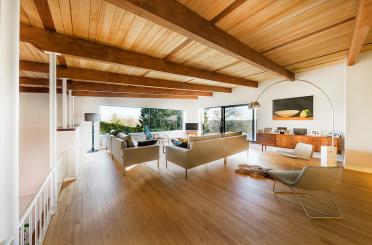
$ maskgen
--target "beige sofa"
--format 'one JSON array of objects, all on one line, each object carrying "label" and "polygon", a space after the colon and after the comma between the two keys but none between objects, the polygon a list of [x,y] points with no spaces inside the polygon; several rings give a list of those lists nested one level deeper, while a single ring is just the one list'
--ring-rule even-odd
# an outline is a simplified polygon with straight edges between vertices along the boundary
[{"label": "beige sofa", "polygon": [[227,157],[240,152],[247,151],[248,153],[249,141],[245,135],[231,136],[227,134],[223,134],[221,135],[203,136],[189,137],[189,148],[187,149],[172,145],[166,147],[166,167],[168,161],[176,164],[181,167],[185,168],[185,178],[187,178],[187,170],[216,160],[224,158],[224,163],[226,164]]},{"label": "beige sofa", "polygon": [[159,145],[144,146],[140,147],[135,147],[127,148],[125,143],[123,145],[123,140],[117,137],[111,135],[109,138],[110,143],[108,145],[108,150],[111,151],[112,158],[120,162],[124,169],[123,175],[125,175],[125,168],[132,165],[156,160],[159,168]]}]

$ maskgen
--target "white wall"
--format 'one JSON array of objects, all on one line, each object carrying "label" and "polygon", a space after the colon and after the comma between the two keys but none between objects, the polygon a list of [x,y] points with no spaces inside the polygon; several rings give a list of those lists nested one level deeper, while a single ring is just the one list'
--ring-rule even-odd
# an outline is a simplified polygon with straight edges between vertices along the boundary
[{"label": "white wall", "polygon": [[[273,129],[280,126],[285,126],[289,128],[295,128],[322,129],[325,135],[332,128],[331,109],[325,96],[317,89],[309,85],[302,82],[285,82],[274,86],[266,91],[260,98],[261,107],[257,112],[257,123],[258,128],[271,127]],[[345,75],[345,64],[339,64],[324,68],[297,74],[296,75],[297,79],[302,79],[310,81],[322,88],[330,97],[334,105],[336,113],[335,114],[336,130],[342,133],[344,132]],[[272,120],[272,100],[277,99],[304,96],[308,96],[314,94],[314,120],[304,121],[284,121]],[[260,92],[275,81],[281,80],[277,79],[259,83],[258,89],[252,88],[245,88],[241,87],[234,89],[232,94],[220,93],[216,93],[212,98],[202,98],[198,100],[197,105],[199,109],[216,106],[240,104],[246,104],[256,99]]]},{"label": "white wall", "polygon": [[372,172],[372,130],[371,132],[372,122],[372,52],[361,54],[356,64],[347,68],[346,97],[346,133],[345,156],[345,167],[357,170]]},{"label": "white wall", "polygon": [[[257,112],[258,128],[263,128],[268,127],[275,128],[283,126],[291,129],[294,128],[321,129],[323,134],[325,135],[332,131],[332,109],[327,99],[321,91],[309,84],[297,81],[295,82],[286,82],[278,84],[269,89],[261,96],[260,101],[262,106]],[[330,97],[335,109],[335,130],[341,133],[344,133],[344,129],[345,73],[345,69],[343,64],[337,65],[302,73],[296,74],[296,79],[303,79],[311,82],[320,87]],[[314,96],[313,120],[295,121],[288,120],[284,121],[276,120],[272,120],[272,100],[285,98],[305,96],[310,96],[310,94]],[[272,81],[261,83],[260,85],[260,89],[269,85]]]},{"label": "white wall", "polygon": [[[49,94],[31,93],[20,93],[20,151],[19,174],[20,172],[19,184],[21,197],[31,195],[37,190],[49,172]],[[61,109],[60,106],[57,114],[58,120],[58,125],[61,125]],[[61,105],[61,97],[58,95],[58,106]]]},{"label": "white wall", "polygon": [[[361,55],[360,59],[356,65],[349,67],[344,63],[302,73],[296,74],[297,78],[313,82],[323,89],[330,97],[335,107],[336,131],[346,134],[346,166],[361,170],[372,171],[372,139],[369,126],[372,125],[372,113],[369,112],[369,108],[372,104],[372,53],[366,53]],[[325,135],[331,128],[331,110],[325,97],[317,90],[309,85],[298,82],[292,83],[287,82],[273,87],[263,94],[260,100],[262,107],[257,111],[258,128],[285,126],[289,128],[300,127],[311,129],[322,129]],[[91,141],[91,124],[84,121],[84,112],[99,112],[99,105],[106,105],[148,107],[185,110],[185,122],[201,122],[201,109],[208,107],[238,104],[245,104],[255,99],[261,91],[276,80],[261,82],[258,89],[241,87],[234,89],[232,94],[220,93],[214,93],[214,97],[202,97],[198,100],[152,99],[82,97],[75,97],[75,122],[81,125],[81,144],[83,149],[89,148]],[[46,150],[40,150],[47,146],[44,140],[47,140],[48,124],[48,94],[29,94],[21,93],[21,120],[20,124],[21,130],[21,151],[20,172],[21,192],[26,193],[35,188],[38,182],[34,182],[29,186],[22,184],[31,182],[33,171],[38,164],[48,166]],[[272,121],[272,100],[276,99],[303,96],[314,95],[314,121]],[[37,156],[43,158],[43,161],[32,162],[32,158],[24,156]],[[59,105],[58,125],[61,124],[61,114]],[[31,174],[25,178],[25,173]]]},{"label": "white wall", "polygon": [[[91,122],[84,122],[84,113],[92,113],[99,112],[99,106],[102,105],[127,106],[140,107],[145,107],[167,109],[171,109],[184,110],[184,122],[198,122],[198,114],[193,112],[196,110],[195,106],[196,100],[172,99],[159,99],[137,98],[118,98],[92,97],[75,97],[75,123],[81,125],[81,149],[88,149],[91,145]],[[98,138],[96,134],[95,143],[98,148]],[[96,125],[95,131],[98,132],[99,128],[98,123]]]}]

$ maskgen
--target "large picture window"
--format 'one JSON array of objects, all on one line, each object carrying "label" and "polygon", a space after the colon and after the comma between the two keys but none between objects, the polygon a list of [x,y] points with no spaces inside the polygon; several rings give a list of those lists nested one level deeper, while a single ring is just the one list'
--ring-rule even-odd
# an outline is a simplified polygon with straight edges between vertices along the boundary
[{"label": "large picture window", "polygon": [[151,131],[163,131],[182,130],[183,120],[183,112],[179,110],[148,108],[129,107],[113,106],[105,106],[100,106],[101,118],[101,132],[105,133],[113,129],[120,131],[124,131],[130,133],[143,132],[144,126],[148,125]]},{"label": "large picture window", "polygon": [[203,126],[203,134],[233,132],[241,131],[248,136],[250,140],[255,140],[255,114],[254,110],[248,108],[248,105],[232,105],[234,106],[213,107],[204,109]]}]

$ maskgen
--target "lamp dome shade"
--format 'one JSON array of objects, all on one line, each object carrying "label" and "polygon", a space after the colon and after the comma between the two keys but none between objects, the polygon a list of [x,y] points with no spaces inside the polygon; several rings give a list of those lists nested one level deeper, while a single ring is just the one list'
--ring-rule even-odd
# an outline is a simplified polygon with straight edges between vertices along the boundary
[{"label": "lamp dome shade", "polygon": [[260,103],[257,101],[252,101],[254,102],[250,102],[248,105],[249,109],[257,109],[261,107]]},{"label": "lamp dome shade", "polygon": [[101,120],[101,116],[100,113],[84,113],[85,122],[86,121],[99,121]]}]

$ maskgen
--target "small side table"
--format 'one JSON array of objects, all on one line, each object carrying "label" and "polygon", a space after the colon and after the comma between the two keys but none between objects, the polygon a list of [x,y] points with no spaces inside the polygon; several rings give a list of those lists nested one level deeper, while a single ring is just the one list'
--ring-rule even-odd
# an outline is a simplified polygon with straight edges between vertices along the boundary
[{"label": "small side table", "polygon": [[159,145],[161,145],[163,149],[163,153],[165,153],[165,143],[168,143],[169,145],[170,140],[169,136],[165,135],[161,136],[156,137],[157,141],[158,140]]}]

